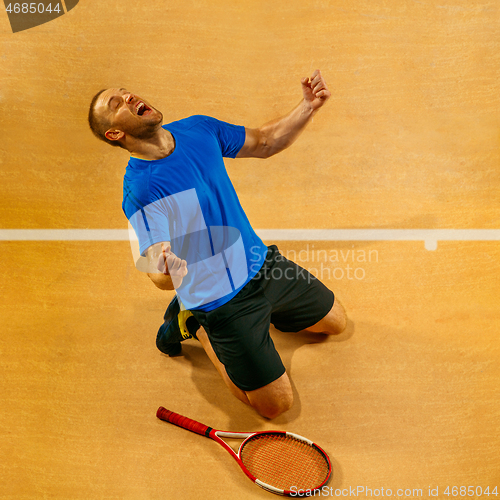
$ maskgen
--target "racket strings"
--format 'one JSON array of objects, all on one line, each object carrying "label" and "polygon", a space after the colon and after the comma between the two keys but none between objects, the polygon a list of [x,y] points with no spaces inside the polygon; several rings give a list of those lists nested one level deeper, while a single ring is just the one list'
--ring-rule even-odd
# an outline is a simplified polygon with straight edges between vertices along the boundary
[{"label": "racket strings", "polygon": [[258,435],[246,442],[241,452],[241,459],[247,469],[259,480],[282,490],[290,490],[292,486],[304,490],[316,488],[322,485],[328,478],[330,471],[329,463],[320,450],[303,441],[293,438],[295,437],[279,434],[266,434],[260,436]]}]

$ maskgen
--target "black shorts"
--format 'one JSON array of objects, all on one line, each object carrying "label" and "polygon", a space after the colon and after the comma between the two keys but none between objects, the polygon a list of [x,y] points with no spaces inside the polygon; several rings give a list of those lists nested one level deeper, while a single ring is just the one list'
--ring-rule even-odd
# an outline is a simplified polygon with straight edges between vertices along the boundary
[{"label": "black shorts", "polygon": [[192,311],[195,317],[206,330],[217,357],[225,367],[228,375],[237,387],[245,391],[251,391],[262,387],[274,381],[284,374],[285,368],[270,336],[269,329],[271,323],[279,330],[286,332],[296,332],[307,328],[315,324],[327,315],[334,303],[334,294],[319,280],[304,269],[282,256],[276,246],[269,247],[266,259],[259,273],[234,297],[227,303],[210,312]]}]

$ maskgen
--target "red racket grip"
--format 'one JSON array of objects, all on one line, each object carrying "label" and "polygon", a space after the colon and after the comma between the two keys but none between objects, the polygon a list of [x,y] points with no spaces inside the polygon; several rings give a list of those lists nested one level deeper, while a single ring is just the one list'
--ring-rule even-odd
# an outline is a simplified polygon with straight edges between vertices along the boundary
[{"label": "red racket grip", "polygon": [[156,416],[160,419],[181,427],[201,435],[208,437],[210,432],[213,429],[201,423],[176,413],[168,410],[163,407],[159,407]]}]

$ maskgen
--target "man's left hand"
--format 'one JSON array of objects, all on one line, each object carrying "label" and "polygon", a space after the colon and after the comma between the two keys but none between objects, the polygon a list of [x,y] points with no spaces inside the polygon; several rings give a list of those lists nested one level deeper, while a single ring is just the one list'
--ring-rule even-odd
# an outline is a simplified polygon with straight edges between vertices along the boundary
[{"label": "man's left hand", "polygon": [[320,70],[315,70],[310,78],[304,78],[301,80],[304,99],[306,103],[310,106],[311,110],[314,111],[318,109],[330,98],[331,94],[327,87],[325,80],[321,74]]}]

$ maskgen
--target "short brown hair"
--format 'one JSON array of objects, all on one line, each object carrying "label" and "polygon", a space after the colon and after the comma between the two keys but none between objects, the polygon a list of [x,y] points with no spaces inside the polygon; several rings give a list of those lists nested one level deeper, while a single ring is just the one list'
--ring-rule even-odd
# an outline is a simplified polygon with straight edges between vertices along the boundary
[{"label": "short brown hair", "polygon": [[105,135],[106,131],[108,130],[110,125],[106,120],[101,117],[97,117],[95,110],[95,105],[100,95],[107,89],[103,89],[98,92],[95,95],[92,99],[90,104],[88,116],[88,122],[91,129],[94,135],[99,139],[111,145],[112,146],[125,148],[119,141],[112,141],[108,139]]}]

